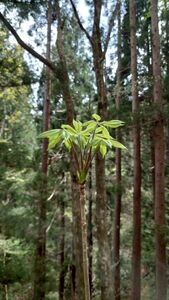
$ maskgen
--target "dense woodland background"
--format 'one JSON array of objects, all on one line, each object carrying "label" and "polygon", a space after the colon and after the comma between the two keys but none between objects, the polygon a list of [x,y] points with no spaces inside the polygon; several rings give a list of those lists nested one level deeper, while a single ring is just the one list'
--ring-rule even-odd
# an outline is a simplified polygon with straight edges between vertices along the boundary
[{"label": "dense woodland background", "polygon": [[[167,286],[169,282],[169,101],[169,2],[165,0],[136,1],[132,0],[113,1],[89,0],[84,1],[84,11],[88,10],[88,14],[83,15],[83,9],[79,10],[81,0],[35,0],[11,1],[0,1],[0,167],[0,299],[5,300],[33,299],[86,300],[92,299],[111,300],[129,299],[136,300],[167,300]],[[125,126],[111,131],[112,135],[126,146],[128,150],[114,149],[108,152],[105,160],[98,154],[91,166],[86,184],[87,194],[86,211],[88,235],[88,278],[90,295],[86,291],[84,258],[82,254],[82,241],[79,193],[74,162],[71,155],[61,145],[47,152],[48,140],[37,139],[42,131],[60,127],[62,123],[72,124],[73,118],[83,121],[89,121],[93,113],[97,113],[104,119],[119,119],[125,122]],[[26,20],[31,20],[28,33],[38,46],[39,53],[32,49],[31,42],[20,38],[19,33]]]}]

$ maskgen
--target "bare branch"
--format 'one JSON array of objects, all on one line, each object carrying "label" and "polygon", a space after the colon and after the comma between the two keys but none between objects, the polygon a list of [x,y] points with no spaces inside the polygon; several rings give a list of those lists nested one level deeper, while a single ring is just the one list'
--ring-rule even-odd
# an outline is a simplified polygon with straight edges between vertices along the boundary
[{"label": "bare branch", "polygon": [[53,71],[55,71],[55,66],[48,60],[38,53],[23,41],[17,33],[16,31],[4,16],[0,13],[0,18],[10,32],[13,34],[15,38],[22,48],[23,48],[31,54],[36,58],[47,66]]},{"label": "bare branch", "polygon": [[109,21],[109,25],[107,34],[104,47],[104,57],[107,51],[108,45],[109,43],[112,30],[112,27],[113,29],[115,19],[118,14],[118,12],[120,8],[120,1],[122,0],[117,0],[117,1],[114,11],[112,13],[111,17]]},{"label": "bare branch", "polygon": [[81,21],[75,5],[73,1],[74,0],[70,0],[74,13],[75,16],[79,25],[79,26],[83,32],[84,32],[90,43],[91,44],[93,43],[92,40],[91,36],[89,34],[85,28],[84,27]]}]

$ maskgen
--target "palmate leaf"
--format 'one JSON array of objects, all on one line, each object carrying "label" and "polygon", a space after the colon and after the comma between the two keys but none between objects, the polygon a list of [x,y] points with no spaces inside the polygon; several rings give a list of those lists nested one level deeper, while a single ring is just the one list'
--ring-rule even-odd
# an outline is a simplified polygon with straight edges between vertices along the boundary
[{"label": "palmate leaf", "polygon": [[[40,135],[40,137],[49,139],[49,144],[48,148],[50,149],[56,146],[56,144],[62,141],[62,143],[68,150],[73,149],[73,152],[76,159],[76,165],[78,172],[78,176],[79,182],[84,182],[86,177],[87,173],[83,173],[83,166],[88,166],[90,162],[90,158],[92,160],[97,152],[98,151],[100,152],[103,158],[104,158],[107,152],[108,148],[116,147],[117,148],[126,149],[126,147],[111,136],[109,132],[109,128],[116,128],[125,124],[119,120],[101,121],[101,117],[96,114],[91,115],[95,119],[82,123],[79,121],[73,120],[73,127],[67,124],[63,124],[60,129],[55,129],[44,132]],[[78,163],[82,161],[84,163]],[[84,170],[87,172],[87,169]]]}]

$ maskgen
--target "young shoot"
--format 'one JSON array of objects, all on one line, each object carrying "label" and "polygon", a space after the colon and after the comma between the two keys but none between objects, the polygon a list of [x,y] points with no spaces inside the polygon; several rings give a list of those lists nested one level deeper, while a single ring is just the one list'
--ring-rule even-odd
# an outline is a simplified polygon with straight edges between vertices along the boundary
[{"label": "young shoot", "polygon": [[103,158],[104,158],[109,148],[115,147],[117,148],[126,149],[126,147],[111,136],[108,129],[120,127],[124,125],[124,122],[118,120],[102,121],[100,116],[96,114],[92,114],[93,119],[89,121],[83,123],[74,119],[72,126],[66,124],[62,124],[61,129],[55,129],[44,132],[39,136],[42,138],[48,138],[49,142],[48,149],[54,148],[58,143],[62,143],[70,152],[71,150],[75,160],[78,180],[81,185],[85,183],[89,168],[92,161],[98,151],[100,152]]}]

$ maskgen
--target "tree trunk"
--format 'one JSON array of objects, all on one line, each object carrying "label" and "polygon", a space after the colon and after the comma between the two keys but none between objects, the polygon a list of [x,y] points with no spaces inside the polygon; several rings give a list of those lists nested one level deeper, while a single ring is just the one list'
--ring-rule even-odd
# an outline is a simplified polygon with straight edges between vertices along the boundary
[{"label": "tree trunk", "polygon": [[156,300],[167,300],[167,281],[166,258],[166,252],[165,229],[165,215],[164,192],[164,135],[163,124],[162,91],[161,66],[160,68],[160,41],[158,25],[158,0],[151,0],[151,19],[152,41],[153,70],[154,87],[153,92],[154,98],[154,102],[156,106],[156,111],[154,119],[154,137],[155,159],[155,232],[156,272]]},{"label": "tree trunk", "polygon": [[[99,153],[96,157],[96,215],[97,235],[99,251],[100,282],[101,288],[101,300],[109,300],[113,298],[113,282],[111,258],[107,232],[107,211],[106,207],[107,203],[106,198],[105,175],[105,160],[103,160]],[[107,119],[107,94],[106,87],[104,79],[104,69],[103,65],[104,59],[104,54],[102,50],[101,34],[100,25],[100,20],[102,4],[101,1],[95,0],[94,3],[94,21],[92,39],[92,44],[94,67],[97,88],[98,104],[98,113],[103,119]]]},{"label": "tree trunk", "polygon": [[[115,201],[114,222],[114,240],[113,256],[114,274],[114,298],[115,300],[119,300],[121,299],[120,290],[120,227],[121,205],[121,149],[117,148],[116,151],[116,182],[117,188]],[[118,59],[117,80],[117,91],[115,100],[116,102],[117,116],[117,120],[118,118],[121,100],[121,83],[122,61],[122,57],[121,36],[121,6],[120,4],[118,15]],[[122,138],[121,137],[120,129],[117,129],[116,136],[118,141]]]},{"label": "tree trunk", "polygon": [[130,33],[131,55],[131,63],[132,85],[132,110],[134,119],[133,136],[133,148],[134,164],[133,199],[133,237],[132,258],[132,300],[139,300],[141,295],[141,168],[140,145],[140,136],[139,113],[139,104],[137,84],[137,57],[136,34],[136,4],[135,0],[129,0],[130,20]]},{"label": "tree trunk", "polygon": [[[72,204],[73,226],[73,246],[72,273],[72,296],[76,299],[80,300],[84,300],[88,299],[86,295],[87,291],[85,280],[87,275],[85,268],[84,270],[83,257],[83,246],[82,242],[81,221],[81,213],[79,205],[80,195],[79,185],[78,184],[76,175],[75,162],[71,152],[70,162],[71,168],[71,176],[72,198]],[[57,5],[57,16],[58,20],[57,37],[57,43],[56,41],[59,58],[60,68],[59,66],[58,75],[62,91],[64,102],[65,100],[67,119],[67,123],[71,125],[73,121],[74,115],[74,107],[72,98],[70,90],[70,86],[66,60],[64,52],[64,33],[63,31],[64,27],[64,23],[61,18],[59,3]]]},{"label": "tree trunk", "polygon": [[[45,263],[46,257],[46,210],[47,188],[47,184],[48,162],[48,140],[44,139],[43,143],[42,156],[42,175],[40,179],[41,181],[40,186],[40,196],[38,206],[38,229],[36,247],[35,262],[34,285],[34,289],[33,300],[40,300],[45,299],[45,294],[46,272],[46,261]],[[49,130],[50,116],[50,108],[51,86],[50,70],[51,69],[47,68],[46,73],[47,77],[45,85],[45,95],[43,113],[43,131]],[[51,4],[49,0],[48,4],[47,23],[48,21],[47,30],[47,51],[46,56],[49,61],[50,59],[51,35]]]}]

